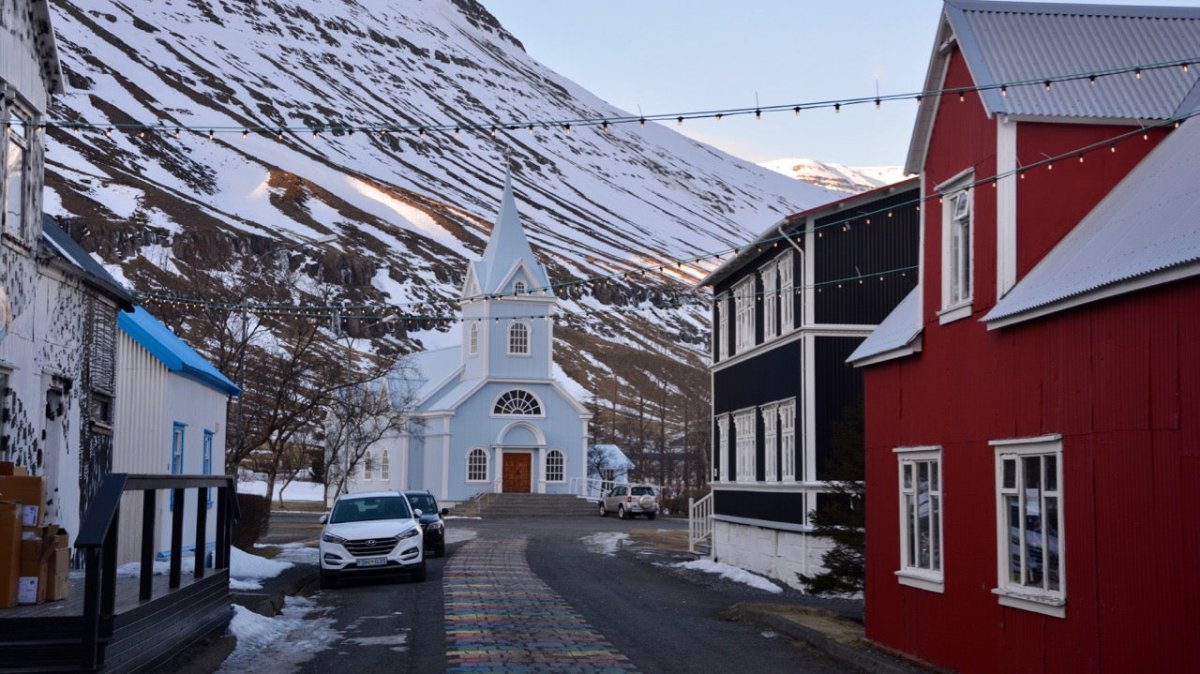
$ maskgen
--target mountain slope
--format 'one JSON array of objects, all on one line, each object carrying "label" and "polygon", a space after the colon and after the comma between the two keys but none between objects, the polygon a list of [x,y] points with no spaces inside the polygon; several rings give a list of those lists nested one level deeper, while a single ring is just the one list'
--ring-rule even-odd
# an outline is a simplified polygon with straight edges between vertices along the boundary
[{"label": "mountain slope", "polygon": [[814,159],[802,158],[788,158],[759,163],[759,166],[807,183],[843,192],[860,193],[905,179],[902,166],[867,167],[850,167],[836,163],[822,162]]},{"label": "mountain slope", "polygon": [[[474,0],[315,3],[278,0],[233,3],[202,0],[52,0],[54,19],[68,92],[58,100],[51,118],[83,125],[78,131],[49,127],[46,209],[138,292],[177,295],[202,304],[177,304],[182,330],[203,303],[251,303],[286,292],[294,303],[338,308],[368,320],[390,310],[409,316],[451,316],[468,259],[478,258],[497,210],[505,166],[511,166],[521,214],[531,241],[556,284],[627,273],[649,265],[673,267],[564,289],[560,351],[572,351],[568,375],[593,392],[612,364],[595,342],[631,346],[697,367],[707,326],[707,308],[680,300],[711,262],[678,266],[675,262],[736,245],[787,213],[827,201],[833,194],[743,162],[656,124],[526,130],[527,122],[624,114],[527,56],[520,43]],[[367,331],[375,348],[434,348],[459,339],[456,323],[396,321],[392,332]],[[390,129],[349,134],[342,126],[388,125]],[[416,132],[418,124],[461,126],[462,130]],[[638,373],[618,375],[632,385]],[[285,272],[273,272],[282,254]]]}]

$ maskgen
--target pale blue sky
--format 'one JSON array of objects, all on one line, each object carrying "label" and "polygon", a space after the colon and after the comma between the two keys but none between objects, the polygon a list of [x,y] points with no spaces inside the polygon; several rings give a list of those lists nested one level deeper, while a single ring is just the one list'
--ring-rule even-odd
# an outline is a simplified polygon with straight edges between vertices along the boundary
[{"label": "pale blue sky", "polygon": [[[481,0],[535,59],[621,108],[646,114],[754,106],[756,93],[763,106],[874,95],[877,83],[882,94],[920,91],[941,6],[937,0]],[[798,118],[790,112],[720,120],[689,120],[675,129],[754,162],[789,157],[808,157],[855,166],[902,165],[917,105],[911,100],[884,104],[877,112],[872,105],[800,113]],[[1196,0],[1126,0],[1126,4],[1196,6]]]}]

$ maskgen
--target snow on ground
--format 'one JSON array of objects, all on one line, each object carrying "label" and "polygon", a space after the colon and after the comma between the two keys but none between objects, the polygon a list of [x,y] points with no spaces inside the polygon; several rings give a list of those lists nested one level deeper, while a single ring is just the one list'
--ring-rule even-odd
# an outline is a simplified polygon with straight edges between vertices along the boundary
[{"label": "snow on ground", "polygon": [[255,548],[275,548],[280,550],[274,559],[281,561],[302,564],[318,564],[319,552],[315,544],[311,545],[301,542],[280,544],[255,544]]},{"label": "snow on ground", "polygon": [[254,671],[259,674],[287,674],[297,670],[299,666],[321,652],[329,649],[342,636],[333,626],[332,607],[319,607],[310,599],[299,596],[288,597],[280,615],[270,618],[255,613],[239,605],[234,605],[235,613],[228,629],[237,639],[237,646],[218,671],[220,673],[235,673]]},{"label": "snow on ground", "polygon": [[[291,483],[284,489],[277,482],[274,492],[274,500],[278,501],[282,491],[284,501],[323,501],[323,484],[304,481],[296,481]],[[266,482],[258,479],[253,481],[239,481],[237,490],[241,493],[260,495],[266,495]]]},{"label": "snow on ground", "polygon": [[705,559],[694,560],[694,561],[672,564],[671,567],[693,570],[720,575],[723,578],[748,585],[752,587],[776,594],[782,593],[782,588],[769,580],[740,568],[726,564]]},{"label": "snow on ground", "polygon": [[616,532],[600,532],[583,537],[580,539],[590,551],[609,556],[614,555],[620,548],[624,544],[630,540],[630,536],[626,533]]},{"label": "snow on ground", "polygon": [[[276,561],[248,553],[237,548],[231,548],[230,571],[230,588],[236,590],[249,590],[260,589],[262,579],[275,577],[284,570],[295,565],[290,561]],[[117,577],[139,578],[141,568],[140,561],[120,565],[117,569]],[[170,566],[169,561],[153,561],[153,575],[168,575]],[[185,575],[193,573],[195,566],[195,557],[183,557],[181,561],[181,573]]]}]

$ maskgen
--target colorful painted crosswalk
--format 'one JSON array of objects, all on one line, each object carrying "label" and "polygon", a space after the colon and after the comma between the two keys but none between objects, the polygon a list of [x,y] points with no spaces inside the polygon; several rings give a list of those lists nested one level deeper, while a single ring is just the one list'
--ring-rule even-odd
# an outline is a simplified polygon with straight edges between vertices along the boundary
[{"label": "colorful painted crosswalk", "polygon": [[598,673],[635,672],[636,668],[594,629],[562,598],[532,572],[525,559],[525,540],[520,538],[470,541],[457,551],[446,567],[444,578],[444,597],[448,671],[462,673],[495,672],[563,672]]}]

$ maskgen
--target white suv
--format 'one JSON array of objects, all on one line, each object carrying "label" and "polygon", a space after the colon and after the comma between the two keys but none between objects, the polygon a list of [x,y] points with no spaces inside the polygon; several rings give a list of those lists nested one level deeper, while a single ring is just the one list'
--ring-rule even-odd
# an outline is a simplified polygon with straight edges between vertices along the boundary
[{"label": "white suv", "polygon": [[637,484],[635,485],[619,485],[615,487],[607,494],[601,498],[599,506],[599,514],[603,517],[614,510],[621,519],[630,518],[643,513],[648,519],[653,520],[656,516],[659,509],[657,488],[650,485]]},{"label": "white suv", "polygon": [[349,493],[338,497],[329,515],[322,515],[320,520],[324,526],[319,543],[320,585],[322,589],[335,587],[338,577],[354,574],[398,572],[410,573],[415,581],[424,581],[426,576],[419,512],[411,509],[407,498],[396,492]]}]

